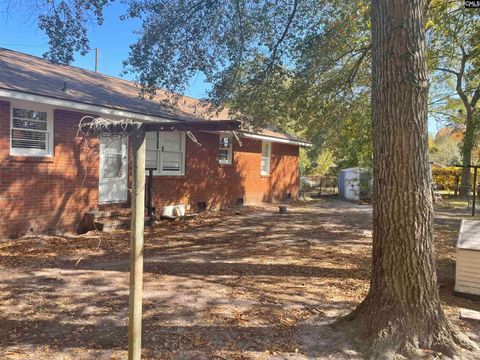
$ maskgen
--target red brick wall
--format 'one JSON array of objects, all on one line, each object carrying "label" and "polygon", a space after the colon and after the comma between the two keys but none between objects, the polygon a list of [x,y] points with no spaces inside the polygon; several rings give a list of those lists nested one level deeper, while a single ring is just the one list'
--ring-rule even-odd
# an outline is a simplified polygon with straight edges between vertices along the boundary
[{"label": "red brick wall", "polygon": [[154,205],[159,209],[166,204],[188,204],[195,210],[198,202],[206,202],[209,208],[220,207],[224,205],[235,205],[237,198],[243,198],[245,203],[255,203],[285,200],[288,192],[292,197],[296,197],[298,192],[298,146],[272,143],[271,154],[271,171],[270,176],[261,176],[260,172],[261,154],[261,141],[249,139],[242,139],[242,147],[234,139],[233,165],[218,165],[218,149],[219,135],[210,133],[194,133],[195,137],[203,145],[199,147],[187,138],[185,176],[156,176],[153,183]]},{"label": "red brick wall", "polygon": [[[84,114],[62,110],[54,110],[54,157],[50,159],[12,157],[9,155],[10,103],[0,100],[0,237],[17,237],[32,232],[39,232],[57,229],[75,231],[86,211],[98,207],[98,139],[77,138],[78,122]],[[242,139],[242,148],[235,140],[234,147],[233,165],[219,165],[217,160],[218,142],[218,135],[209,133],[194,133],[203,146],[197,147],[187,136],[186,149],[187,154],[185,176],[156,176],[154,180],[154,206],[160,209],[163,205],[177,203],[190,204],[194,210],[198,202],[206,202],[210,208],[235,204],[237,198],[244,198],[245,203],[251,203],[284,199],[289,192],[295,198],[298,193],[298,146],[272,143],[271,176],[265,177],[260,176],[261,141]]]},{"label": "red brick wall", "polygon": [[0,236],[15,237],[21,236],[31,232],[37,232],[56,229],[66,229],[74,231],[78,225],[86,210],[96,206],[98,195],[98,140],[94,139],[87,140],[76,137],[79,119],[84,115],[78,113],[59,110],[54,111],[54,158],[13,157],[9,156],[10,106],[8,102],[0,101]]}]

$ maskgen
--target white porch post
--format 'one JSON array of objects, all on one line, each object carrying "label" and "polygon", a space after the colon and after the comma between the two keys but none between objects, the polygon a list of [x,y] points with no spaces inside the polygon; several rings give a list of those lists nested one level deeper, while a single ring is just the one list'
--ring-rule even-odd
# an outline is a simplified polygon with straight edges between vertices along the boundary
[{"label": "white porch post", "polygon": [[137,360],[141,359],[141,344],[142,300],[143,274],[144,227],[145,193],[145,127],[143,124],[132,136],[133,157],[132,170],[132,181],[131,202],[132,216],[131,214],[130,257],[130,276],[129,299],[129,319],[128,342],[128,360]]}]

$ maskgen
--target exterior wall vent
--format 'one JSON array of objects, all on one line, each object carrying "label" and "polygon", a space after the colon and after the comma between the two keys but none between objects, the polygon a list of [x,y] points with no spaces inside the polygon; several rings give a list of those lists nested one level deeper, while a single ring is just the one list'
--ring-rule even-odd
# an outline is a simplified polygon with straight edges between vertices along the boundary
[{"label": "exterior wall vent", "polygon": [[197,205],[197,209],[199,212],[206,211],[207,209],[207,207],[206,202],[198,202]]}]

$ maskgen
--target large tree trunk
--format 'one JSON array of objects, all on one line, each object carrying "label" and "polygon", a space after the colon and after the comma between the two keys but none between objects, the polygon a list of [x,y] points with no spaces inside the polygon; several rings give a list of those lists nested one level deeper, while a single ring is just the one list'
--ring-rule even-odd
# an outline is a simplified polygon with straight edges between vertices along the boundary
[{"label": "large tree trunk", "polygon": [[395,352],[405,353],[409,358],[419,355],[421,349],[431,349],[451,354],[459,350],[458,343],[473,348],[473,344],[454,330],[442,310],[438,291],[434,257],[433,231],[433,212],[429,173],[427,117],[428,78],[425,59],[424,26],[425,0],[372,0],[372,97],[374,172],[373,218],[373,265],[370,289],[366,299],[343,321],[353,328],[373,357],[392,357]]},{"label": "large tree trunk", "polygon": [[[462,163],[465,167],[471,165],[472,156],[472,152],[475,140],[475,135],[476,131],[473,116],[473,112],[467,109],[466,124],[464,137],[462,147]],[[470,177],[471,169],[464,167],[462,170],[461,184],[460,191],[460,195],[467,195],[470,190]]]}]

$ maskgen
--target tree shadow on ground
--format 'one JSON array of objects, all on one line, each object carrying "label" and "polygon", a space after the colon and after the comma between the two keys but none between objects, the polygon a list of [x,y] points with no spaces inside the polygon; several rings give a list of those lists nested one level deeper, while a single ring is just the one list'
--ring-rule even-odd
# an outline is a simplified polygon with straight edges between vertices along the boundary
[{"label": "tree shadow on ground", "polygon": [[[286,216],[274,214],[273,207],[247,214],[223,217],[212,226],[188,227],[181,230],[152,229],[147,231],[145,255],[143,357],[148,358],[187,360],[199,351],[209,358],[248,359],[265,358],[267,353],[280,356],[303,356],[298,359],[321,357],[346,358],[360,358],[346,337],[328,326],[334,319],[354,308],[367,293],[370,270],[371,232],[371,216],[369,207],[353,206],[335,200],[308,205],[290,206],[291,213]],[[43,246],[32,242],[32,248],[24,251],[24,245],[6,244],[0,250],[18,261],[2,261],[0,276],[0,350],[28,351],[36,359],[49,359],[58,355],[80,358],[125,358],[127,338],[128,282],[128,232],[120,232],[102,240],[98,248],[99,237],[87,242],[85,237],[62,238]],[[441,287],[452,279],[452,230],[448,225],[438,225],[441,236],[436,240],[443,252],[439,256]],[[442,296],[448,304],[456,304],[446,288],[442,288]],[[84,254],[84,248],[87,243],[90,250]],[[34,257],[39,248],[40,256]]]}]

